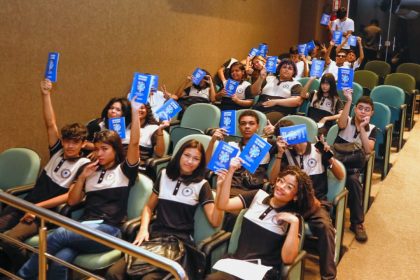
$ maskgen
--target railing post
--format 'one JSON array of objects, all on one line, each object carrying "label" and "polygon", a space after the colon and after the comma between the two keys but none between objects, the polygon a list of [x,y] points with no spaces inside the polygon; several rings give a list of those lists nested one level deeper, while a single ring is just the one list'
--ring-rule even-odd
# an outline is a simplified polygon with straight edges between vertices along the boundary
[{"label": "railing post", "polygon": [[39,280],[46,280],[46,276],[47,262],[45,254],[46,253],[47,243],[47,228],[45,227],[45,223],[44,219],[41,219],[41,223],[39,231],[39,256],[38,254],[39,262],[39,268],[38,272],[39,276]]}]

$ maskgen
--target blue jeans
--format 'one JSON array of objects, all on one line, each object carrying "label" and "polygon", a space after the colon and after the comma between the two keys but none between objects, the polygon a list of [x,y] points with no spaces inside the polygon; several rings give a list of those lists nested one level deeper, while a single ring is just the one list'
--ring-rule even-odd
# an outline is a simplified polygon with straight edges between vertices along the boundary
[{"label": "blue jeans", "polygon": [[[60,227],[52,233],[47,236],[47,252],[52,255],[70,263],[72,263],[78,254],[92,253],[98,253],[108,251],[111,249],[110,248],[69,230]],[[29,260],[24,264],[18,272],[18,276],[24,279],[38,279],[38,254],[33,254]],[[66,267],[57,263],[51,261],[47,273],[47,279],[61,279],[66,280],[68,277]],[[103,224],[85,224],[85,226],[96,229],[116,237],[120,236],[120,229],[111,225]]]}]

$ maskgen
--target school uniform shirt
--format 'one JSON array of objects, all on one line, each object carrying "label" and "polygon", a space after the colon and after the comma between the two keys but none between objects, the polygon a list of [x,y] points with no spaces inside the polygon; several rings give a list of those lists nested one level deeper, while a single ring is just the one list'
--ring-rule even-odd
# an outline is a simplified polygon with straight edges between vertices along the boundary
[{"label": "school uniform shirt", "polygon": [[150,92],[148,99],[148,101],[154,116],[157,121],[159,118],[159,117],[156,113],[156,111],[162,107],[166,101],[166,100],[162,91],[156,90],[158,91]]},{"label": "school uniform shirt", "polygon": [[186,96],[193,97],[199,97],[208,101],[210,101],[210,87],[207,87],[203,89],[198,89],[193,86],[189,87],[187,87],[184,91]]},{"label": "school uniform shirt", "polygon": [[[154,152],[154,148],[156,144],[156,140],[153,136],[156,131],[159,127],[158,125],[154,124],[146,124],[145,126],[140,128],[140,138],[139,142],[140,150],[140,156],[141,162],[143,162],[152,157]],[[131,132],[131,128],[129,126],[126,130],[126,137],[122,140],[122,144],[127,148],[130,141]]]},{"label": "school uniform shirt", "polygon": [[279,267],[282,263],[281,256],[281,251],[288,232],[288,223],[284,222],[278,222],[276,215],[280,212],[294,212],[291,207],[287,205],[284,207],[275,209],[268,204],[271,198],[269,194],[261,190],[256,190],[239,195],[244,207],[248,209],[243,218],[237,249],[233,257],[241,260],[260,259],[263,265]]},{"label": "school uniform shirt", "polygon": [[130,188],[134,183],[138,173],[138,163],[131,165],[125,160],[124,162],[110,169],[102,169],[100,168],[87,178],[85,182],[84,190],[86,194],[85,210],[83,215],[80,220],[103,220],[104,223],[118,227],[126,220],[127,212],[128,197]]},{"label": "school uniform shirt", "polygon": [[[339,113],[343,108],[343,103],[337,96],[332,99],[329,97],[322,97],[318,101],[317,91],[313,91],[309,97],[310,103],[308,110],[308,117],[313,119],[315,122],[319,122],[323,117],[335,115]],[[334,121],[329,121],[332,122]]]},{"label": "school uniform shirt", "polygon": [[[361,145],[362,145],[362,142],[360,138],[360,133],[357,131],[354,118],[348,117],[348,120],[346,128],[340,130],[335,141],[335,143],[357,143]],[[364,128],[367,132],[368,135],[368,139],[371,140],[376,141],[376,134],[377,129],[374,124],[369,124],[368,126]]]},{"label": "school uniform shirt", "polygon": [[341,68],[350,68],[347,65],[343,64],[343,66],[337,66],[336,62],[333,60],[331,60],[329,65],[326,68],[322,74],[322,77],[324,74],[331,73],[333,75],[336,81],[338,80],[338,69]]},{"label": "school uniform shirt", "polygon": [[[344,21],[342,21],[339,19],[338,18],[333,21],[332,24],[331,29],[334,31],[341,31],[344,33],[348,31],[350,31],[354,32],[354,21],[351,19],[347,17]],[[343,47],[343,49],[350,49],[350,47],[347,42]]]},{"label": "school uniform shirt", "polygon": [[80,157],[69,159],[64,159],[64,150],[63,152],[61,141],[57,141],[54,146],[50,147],[50,159],[37,180],[33,189],[24,199],[32,203],[36,203],[67,193],[71,184],[75,181],[79,168],[90,161],[88,158]]},{"label": "school uniform shirt", "polygon": [[268,112],[277,111],[282,113],[286,115],[291,114],[296,112],[296,107],[289,107],[279,106],[267,107],[267,108],[262,105],[263,102],[273,99],[285,99],[299,96],[302,90],[302,86],[299,82],[295,80],[285,81],[279,81],[277,77],[273,76],[267,76],[266,81],[263,83],[263,87],[259,99],[258,103],[254,107],[255,109],[264,112]]},{"label": "school uniform shirt", "polygon": [[163,169],[157,179],[153,188],[153,192],[158,196],[158,203],[156,209],[157,214],[156,219],[152,226],[152,231],[163,232],[171,232],[184,233],[189,235],[193,235],[194,223],[194,217],[196,209],[199,204],[203,206],[209,203],[214,203],[213,195],[209,183],[204,179],[196,183],[192,182],[187,185],[184,182],[182,177],[177,180],[173,180],[168,177],[166,173],[166,169]]},{"label": "school uniform shirt", "polygon": [[310,142],[307,142],[307,146],[305,151],[303,155],[298,155],[294,149],[290,150],[286,150],[284,154],[282,160],[282,169],[289,165],[300,167],[304,171],[309,175],[312,181],[315,192],[315,196],[320,200],[325,200],[328,198],[326,197],[328,190],[328,184],[327,169],[330,165],[329,160],[315,148],[315,144],[311,144]]},{"label": "school uniform shirt", "polygon": [[[231,186],[231,191],[230,195],[235,196],[241,193],[247,192],[251,190],[260,189],[263,187],[263,183],[267,181],[267,177],[266,173],[270,159],[270,155],[271,154],[267,153],[254,173],[252,174],[247,170],[243,167],[236,170],[233,176]],[[236,148],[241,152],[245,145],[244,145],[242,141],[239,143],[231,141],[227,143]]]},{"label": "school uniform shirt", "polygon": [[[241,81],[241,82],[238,86],[235,93],[237,98],[241,100],[252,100],[255,98],[252,96],[251,89],[251,84],[247,81]],[[224,96],[221,100],[221,110],[237,110],[250,107],[252,106],[245,107],[233,102],[231,97]],[[226,84],[225,82],[224,85]]]},{"label": "school uniform shirt", "polygon": [[347,62],[349,61],[344,62],[344,65],[351,69],[355,70],[359,68],[360,66],[359,60],[357,58],[353,63]]},{"label": "school uniform shirt", "polygon": [[304,66],[305,62],[304,61],[300,61],[295,64],[297,69],[297,72],[295,77],[293,78],[295,79],[299,79],[303,77],[304,71]]}]

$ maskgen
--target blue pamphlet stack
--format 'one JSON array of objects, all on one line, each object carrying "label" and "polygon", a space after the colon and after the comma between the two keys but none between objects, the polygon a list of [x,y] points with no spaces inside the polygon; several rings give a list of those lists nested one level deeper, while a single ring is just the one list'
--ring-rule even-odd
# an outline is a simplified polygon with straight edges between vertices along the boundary
[{"label": "blue pamphlet stack", "polygon": [[350,35],[348,39],[348,43],[350,46],[354,46],[354,48],[357,44],[357,36],[351,35]]},{"label": "blue pamphlet stack", "polygon": [[267,58],[266,65],[266,69],[268,73],[274,73],[276,72],[278,57],[276,56],[270,56]]},{"label": "blue pamphlet stack", "polygon": [[259,46],[259,55],[262,55],[260,56],[266,57],[268,53],[268,48],[267,44],[261,43]]},{"label": "blue pamphlet stack", "polygon": [[131,100],[134,98],[136,99],[134,101],[138,103],[145,104],[148,102],[148,97],[150,93],[152,84],[152,79],[151,75],[139,73],[135,73],[133,79],[133,81],[130,93],[128,99]]},{"label": "blue pamphlet stack", "polygon": [[229,97],[236,93],[236,90],[239,84],[239,82],[231,79],[228,79],[225,85],[225,90],[227,94]]},{"label": "blue pamphlet stack", "polygon": [[239,149],[235,147],[231,146],[225,142],[221,141],[219,141],[218,145],[207,167],[209,170],[216,171],[221,169],[225,169],[228,170],[229,168],[230,160],[234,157],[236,156],[239,151]]},{"label": "blue pamphlet stack", "polygon": [[312,61],[312,65],[310,71],[310,77],[315,77],[319,78],[321,77],[324,70],[325,61],[323,60],[313,59]]},{"label": "blue pamphlet stack", "polygon": [[228,135],[236,135],[236,110],[224,110],[226,111],[221,111],[221,117],[219,127],[225,129]]},{"label": "blue pamphlet stack", "polygon": [[304,55],[306,56],[308,54],[307,45],[305,44],[299,44],[298,47],[298,52],[300,55]]},{"label": "blue pamphlet stack", "polygon": [[249,172],[254,173],[267,153],[270,151],[271,145],[258,135],[254,134],[243,149],[239,156],[243,161],[243,167],[249,171]]},{"label": "blue pamphlet stack", "polygon": [[249,53],[248,55],[249,57],[253,57],[259,54],[259,50],[256,48],[252,48]]},{"label": "blue pamphlet stack", "polygon": [[339,31],[334,31],[333,34],[333,40],[336,45],[340,45],[342,41],[343,32]]},{"label": "blue pamphlet stack", "polygon": [[349,68],[338,68],[337,88],[338,90],[342,90],[345,88],[352,88],[353,86],[354,74],[354,70]]},{"label": "blue pamphlet stack", "polygon": [[112,130],[116,131],[119,135],[121,139],[124,139],[126,137],[126,133],[125,118],[123,117],[119,117],[121,118],[112,118],[108,120],[108,126],[110,130]]},{"label": "blue pamphlet stack", "polygon": [[285,141],[290,145],[298,144],[300,143],[307,142],[307,129],[305,124],[298,124],[300,125],[296,125],[285,127],[281,127],[280,130],[280,134]]},{"label": "blue pamphlet stack", "polygon": [[57,76],[59,57],[59,53],[57,52],[50,52],[48,56],[48,60],[44,77],[52,82],[56,82],[57,80]]},{"label": "blue pamphlet stack", "polygon": [[199,85],[202,79],[205,77],[206,73],[205,71],[199,68],[196,68],[192,75],[192,83],[195,85]]},{"label": "blue pamphlet stack", "polygon": [[307,52],[308,52],[312,51],[315,47],[315,44],[313,40],[309,41],[311,42],[306,43],[306,48]]}]

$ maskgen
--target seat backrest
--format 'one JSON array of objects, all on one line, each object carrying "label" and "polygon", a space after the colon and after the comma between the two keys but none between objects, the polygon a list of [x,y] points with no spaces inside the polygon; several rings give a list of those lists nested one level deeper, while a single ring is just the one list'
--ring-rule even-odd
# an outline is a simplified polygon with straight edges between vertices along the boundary
[{"label": "seat backrest", "polygon": [[173,151],[173,155],[177,154],[176,153],[183,144],[188,141],[192,139],[196,140],[202,143],[204,147],[206,150],[211,139],[211,136],[198,134],[193,134],[195,135],[190,135],[186,136],[179,140],[175,146]]},{"label": "seat backrest", "polygon": [[420,82],[420,64],[412,63],[403,63],[398,66],[396,70],[397,73],[404,73],[409,74],[415,78],[416,82]]},{"label": "seat backrest", "polygon": [[414,91],[416,87],[416,81],[413,76],[410,75],[405,73],[394,73],[387,75],[384,82],[384,85],[391,85],[399,87],[405,91],[405,92],[412,93],[413,89]]},{"label": "seat backrest", "polygon": [[282,120],[288,120],[292,121],[295,125],[301,124],[305,124],[307,129],[308,142],[309,141],[315,144],[316,140],[316,136],[318,135],[318,127],[314,120],[304,116],[293,115],[289,115],[284,117],[283,116]]},{"label": "seat backrest", "polygon": [[263,130],[267,123],[267,118],[265,114],[260,111],[256,110],[248,109],[241,109],[236,111],[236,136],[238,136],[242,137],[242,135],[239,129],[239,118],[241,114],[245,111],[249,110],[253,111],[258,115],[259,119],[259,128],[257,132],[257,134],[261,135],[263,134]]},{"label": "seat backrest", "polygon": [[172,146],[175,147],[180,140],[185,137],[191,135],[202,135],[205,133],[201,130],[196,128],[192,128],[186,127],[177,126],[177,127],[172,128],[170,134],[170,139],[172,143]]},{"label": "seat backrest", "polygon": [[[308,92],[310,92],[314,90],[318,90],[320,85],[320,81],[318,79],[314,79],[316,80],[313,80],[311,85],[308,90]],[[308,82],[310,78],[309,77],[306,77],[302,78],[298,79],[298,81],[302,84],[300,85],[305,86],[307,82]]]},{"label": "seat backrest", "polygon": [[371,93],[370,98],[375,102],[379,102],[391,107],[398,108],[405,102],[405,97],[404,93],[402,89],[398,87],[390,85],[382,85],[374,88]]},{"label": "seat backrest", "polygon": [[[359,83],[355,82],[353,82],[353,87],[352,85],[353,92],[352,96],[353,96],[352,100],[352,104],[355,105],[359,98],[363,96],[363,88]],[[347,99],[346,99],[342,90],[337,90],[337,92],[340,98],[343,102],[346,102]]]},{"label": "seat backrest", "polygon": [[168,155],[169,151],[170,143],[170,137],[169,133],[165,130],[163,130],[164,142],[164,155]]},{"label": "seat backrest", "polygon": [[10,188],[18,186],[33,184],[36,182],[39,173],[41,161],[39,155],[35,151],[25,148],[11,148],[4,151],[0,154],[0,189],[5,191]]},{"label": "seat backrest", "polygon": [[390,108],[386,105],[378,102],[374,102],[374,114],[371,118],[370,123],[374,124],[379,130],[376,134],[375,148],[375,152],[377,156],[383,156],[381,155],[380,154],[380,145],[384,144],[385,139],[384,138],[384,134],[386,130],[386,126],[391,123],[391,112]]},{"label": "seat backrest", "polygon": [[367,70],[356,70],[354,74],[354,81],[361,85],[361,86],[370,90],[371,90],[376,86],[378,85],[379,79],[378,75],[375,73],[371,71]]},{"label": "seat backrest", "polygon": [[181,127],[196,128],[204,131],[208,128],[213,128],[219,126],[221,113],[219,108],[211,104],[203,103],[197,103],[188,107],[185,111],[180,124]]},{"label": "seat backrest", "polygon": [[391,74],[391,66],[387,62],[378,60],[374,60],[366,63],[364,70],[368,70],[373,72],[377,74],[380,78],[384,79],[390,72]]},{"label": "seat backrest", "polygon": [[153,182],[150,178],[145,175],[139,173],[136,180],[135,184],[131,187],[128,199],[127,210],[128,218],[129,220],[138,217],[142,213],[144,207],[147,203],[152,192],[153,186]]},{"label": "seat backrest", "polygon": [[[339,180],[335,177],[331,170],[327,170],[328,184],[328,190],[327,197],[328,201],[332,202],[337,195],[341,193],[345,186],[346,179],[345,175],[343,179]],[[340,161],[336,160],[336,161],[342,170],[343,173],[346,174],[346,170],[344,166]]]},{"label": "seat backrest", "polygon": [[326,141],[328,145],[332,146],[334,143],[339,131],[339,128],[337,124],[335,124],[329,129],[326,137]]},{"label": "seat backrest", "polygon": [[[208,237],[220,230],[221,226],[215,228],[209,223],[202,206],[198,206],[195,212],[194,221],[194,240],[196,244],[198,244],[203,240]],[[212,195],[215,196],[215,194]]]}]

